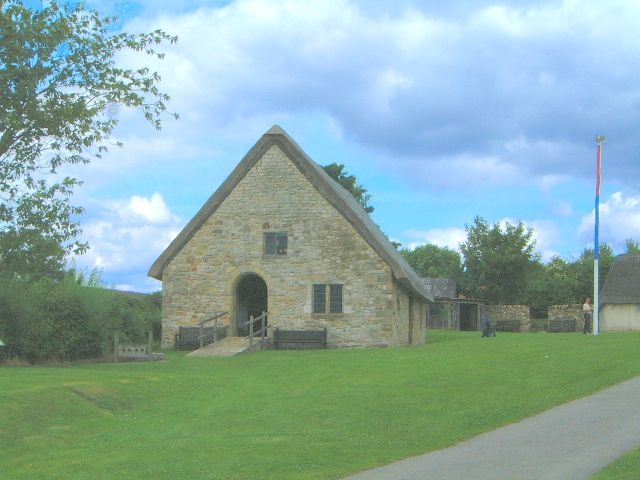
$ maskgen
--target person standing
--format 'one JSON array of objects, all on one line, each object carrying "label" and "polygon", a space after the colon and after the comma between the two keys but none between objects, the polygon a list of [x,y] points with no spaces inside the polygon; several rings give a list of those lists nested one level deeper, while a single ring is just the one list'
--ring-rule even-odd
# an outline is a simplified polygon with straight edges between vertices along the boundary
[{"label": "person standing", "polygon": [[591,325],[592,315],[592,310],[591,301],[590,297],[586,297],[583,306],[583,315],[584,321],[583,334],[591,333],[592,329]]}]

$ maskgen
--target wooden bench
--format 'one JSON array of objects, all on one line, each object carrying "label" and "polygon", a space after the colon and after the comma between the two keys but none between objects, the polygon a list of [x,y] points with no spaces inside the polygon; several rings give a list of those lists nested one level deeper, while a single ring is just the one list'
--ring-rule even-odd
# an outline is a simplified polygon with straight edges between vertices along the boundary
[{"label": "wooden bench", "polygon": [[520,332],[520,320],[498,320],[496,323],[496,330],[502,332]]},{"label": "wooden bench", "polygon": [[[179,333],[175,334],[175,350],[190,350],[200,348],[200,343],[199,336],[201,335],[201,328],[196,326],[179,326]],[[204,344],[212,343],[214,339],[213,332],[215,327],[204,327],[202,330],[202,334],[206,335]],[[226,326],[218,327],[217,334],[217,339],[219,340],[226,337]]]},{"label": "wooden bench", "polygon": [[576,326],[576,319],[555,319],[553,320],[549,320],[548,325],[548,333],[560,333],[575,332]]},{"label": "wooden bench", "polygon": [[276,327],[273,333],[273,345],[275,349],[314,349],[327,348],[327,333],[326,328],[319,330],[282,330]]}]

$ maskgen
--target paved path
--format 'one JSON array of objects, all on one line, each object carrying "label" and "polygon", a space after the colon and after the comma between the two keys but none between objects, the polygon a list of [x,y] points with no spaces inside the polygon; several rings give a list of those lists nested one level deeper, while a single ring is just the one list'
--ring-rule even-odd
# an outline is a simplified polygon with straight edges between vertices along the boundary
[{"label": "paved path", "polygon": [[205,357],[220,356],[224,357],[236,355],[250,350],[249,339],[244,337],[227,337],[203,347],[188,354],[189,357]]},{"label": "paved path", "polygon": [[438,480],[585,480],[629,450],[640,447],[640,376],[593,395],[570,402],[525,420],[475,437],[452,447],[411,458],[349,477],[350,480],[415,480],[419,479]]}]

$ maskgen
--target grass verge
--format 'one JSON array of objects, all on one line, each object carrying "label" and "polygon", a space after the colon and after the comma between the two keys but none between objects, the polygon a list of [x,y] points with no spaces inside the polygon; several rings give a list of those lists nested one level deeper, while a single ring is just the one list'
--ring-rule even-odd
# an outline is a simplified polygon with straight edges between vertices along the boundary
[{"label": "grass verge", "polygon": [[0,465],[8,479],[104,479],[153,477],[157,479],[314,479],[339,478],[355,472],[456,443],[471,436],[518,420],[640,374],[640,356],[636,355],[640,333],[606,334],[596,337],[573,334],[500,334],[494,339],[480,339],[477,333],[430,331],[428,344],[421,347],[311,351],[268,351],[228,358],[188,358],[179,353],[169,353],[166,363],[84,364],[68,368],[0,367]]},{"label": "grass verge", "polygon": [[592,480],[637,480],[640,475],[640,448],[626,454],[613,463],[602,470],[598,475],[594,476]]}]

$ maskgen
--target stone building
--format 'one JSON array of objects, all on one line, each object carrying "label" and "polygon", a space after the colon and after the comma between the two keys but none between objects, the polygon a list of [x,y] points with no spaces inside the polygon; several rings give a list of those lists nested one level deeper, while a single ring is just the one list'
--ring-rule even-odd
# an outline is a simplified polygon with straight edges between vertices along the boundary
[{"label": "stone building", "polygon": [[327,344],[332,347],[419,344],[424,342],[428,302],[431,298],[423,283],[350,193],[332,179],[279,126],[274,126],[260,138],[229,176],[149,269],[149,275],[163,282],[163,347],[170,349],[179,326],[195,325],[216,311],[230,312],[223,318],[230,336],[244,336],[247,317],[268,311],[268,322],[271,327],[300,330],[327,328]]},{"label": "stone building", "polygon": [[481,319],[485,312],[485,305],[479,300],[467,298],[457,293],[457,285],[455,279],[445,278],[427,278],[421,278],[428,292],[434,298],[434,302],[428,304],[427,328],[468,331],[478,331],[482,329]]},{"label": "stone building", "polygon": [[600,312],[599,319],[601,331],[640,330],[640,254],[624,254],[616,257],[609,271],[600,296]]}]

